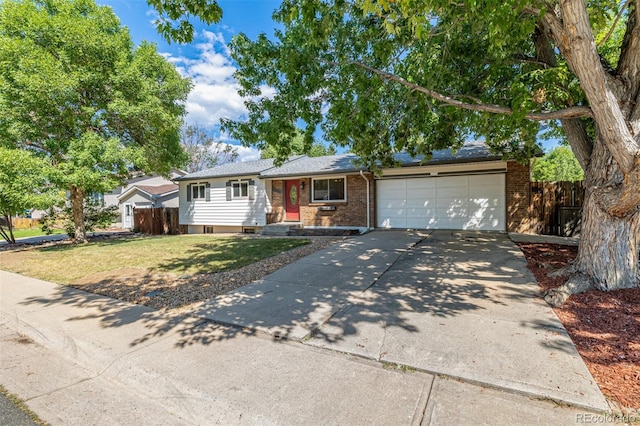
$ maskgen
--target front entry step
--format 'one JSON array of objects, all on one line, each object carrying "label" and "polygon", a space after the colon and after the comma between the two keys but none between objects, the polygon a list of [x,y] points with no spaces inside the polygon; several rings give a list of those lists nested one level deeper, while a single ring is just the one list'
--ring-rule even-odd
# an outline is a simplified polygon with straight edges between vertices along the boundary
[{"label": "front entry step", "polygon": [[264,226],[262,231],[262,235],[267,236],[289,236],[292,229],[300,229],[303,227],[301,223],[277,223],[275,224],[271,224]]}]

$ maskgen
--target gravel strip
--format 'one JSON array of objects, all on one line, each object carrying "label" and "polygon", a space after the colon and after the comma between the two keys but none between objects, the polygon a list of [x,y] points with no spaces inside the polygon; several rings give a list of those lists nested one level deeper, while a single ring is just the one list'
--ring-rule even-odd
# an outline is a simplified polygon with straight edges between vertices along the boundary
[{"label": "gravel strip", "polygon": [[70,285],[82,290],[115,298],[157,309],[168,309],[187,310],[188,306],[217,296],[228,292],[257,280],[297,260],[345,239],[344,237],[300,237],[311,242],[309,244],[292,249],[235,270],[206,274],[197,274],[189,276],[177,276],[173,274],[159,273],[137,274],[133,272],[130,276],[88,284],[78,285]]}]

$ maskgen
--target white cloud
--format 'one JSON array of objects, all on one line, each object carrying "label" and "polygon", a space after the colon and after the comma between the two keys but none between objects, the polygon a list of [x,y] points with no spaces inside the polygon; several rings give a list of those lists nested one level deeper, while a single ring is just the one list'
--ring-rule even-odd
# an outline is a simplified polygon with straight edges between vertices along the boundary
[{"label": "white cloud", "polygon": [[252,161],[260,159],[260,152],[258,149],[250,147],[238,146],[234,145],[235,148],[237,148],[239,155],[237,161],[243,162],[246,161]]},{"label": "white cloud", "polygon": [[[239,86],[233,75],[237,69],[231,57],[229,48],[222,33],[216,33],[205,30],[198,34],[200,42],[194,45],[198,53],[189,56],[181,55],[176,56],[165,52],[163,56],[174,65],[181,75],[192,79],[193,87],[186,103],[187,115],[186,124],[197,124],[206,128],[212,135],[237,149],[239,154],[237,161],[251,161],[260,159],[260,152],[257,148],[244,147],[237,141],[232,139],[220,129],[220,118],[227,118],[233,120],[240,120],[247,112],[243,98],[238,94]],[[271,87],[263,86],[262,96],[271,97],[276,93]]]},{"label": "white cloud", "polygon": [[198,36],[202,42],[194,45],[197,51],[195,57],[177,56],[165,54],[166,59],[173,63],[182,75],[191,78],[194,85],[186,103],[187,113],[186,122],[192,124],[199,124],[209,129],[213,129],[219,126],[222,117],[234,120],[240,119],[247,111],[243,103],[243,99],[238,93],[239,86],[232,74],[237,70],[230,55],[229,48],[222,33],[215,33],[208,31],[202,31]]}]

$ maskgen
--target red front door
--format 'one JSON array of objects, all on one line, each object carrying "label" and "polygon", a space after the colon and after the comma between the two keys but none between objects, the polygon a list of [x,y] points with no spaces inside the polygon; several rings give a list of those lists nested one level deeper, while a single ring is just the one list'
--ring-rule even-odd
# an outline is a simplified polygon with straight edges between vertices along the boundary
[{"label": "red front door", "polygon": [[300,219],[299,199],[300,199],[300,180],[286,180],[285,183],[285,220],[290,221],[299,221]]}]

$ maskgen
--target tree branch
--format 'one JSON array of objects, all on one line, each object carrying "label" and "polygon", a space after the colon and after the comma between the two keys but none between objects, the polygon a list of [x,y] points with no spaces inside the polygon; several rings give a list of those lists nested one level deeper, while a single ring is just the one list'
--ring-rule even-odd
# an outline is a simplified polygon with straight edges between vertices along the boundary
[{"label": "tree branch", "polygon": [[600,47],[606,43],[613,33],[620,19],[623,15],[624,10],[628,7],[631,1],[632,0],[626,0],[626,1],[622,6],[619,11],[616,17],[609,30],[605,36],[597,45],[597,47]]},{"label": "tree branch", "polygon": [[[586,131],[585,126],[582,120],[578,118],[572,119],[561,119],[560,122],[573,152],[584,171],[586,171],[590,160],[593,149],[593,144]],[[539,22],[533,34],[533,40],[536,51],[537,59],[549,67],[555,67],[557,64],[556,54],[549,38],[545,33],[543,23]]]},{"label": "tree branch", "polygon": [[591,159],[591,155],[593,150],[593,146],[591,140],[588,135],[584,123],[579,119],[561,119],[560,121],[565,134],[575,156],[583,170],[586,171]]},{"label": "tree branch", "polygon": [[550,17],[548,13],[541,16],[542,20],[549,26],[551,36],[570,68],[578,78],[590,105],[594,119],[605,144],[613,156],[623,174],[629,173],[633,169],[635,156],[639,150],[638,145],[631,134],[620,105],[620,88],[612,76],[606,73],[602,66],[592,33],[585,1],[581,0],[561,0],[560,5],[563,19],[562,28],[557,28],[558,22],[556,17]]},{"label": "tree branch", "polygon": [[[617,72],[626,85],[626,88],[632,110],[630,116],[633,122],[634,117],[640,117],[640,17],[640,2],[636,1],[634,6],[635,14],[630,14],[627,22],[627,26],[621,48],[621,53],[617,68]],[[637,133],[640,129],[635,129]]]},{"label": "tree branch", "polygon": [[[396,82],[412,90],[425,94],[430,97],[444,103],[455,107],[473,111],[484,112],[506,115],[511,115],[515,112],[510,108],[497,105],[484,103],[474,104],[463,102],[411,82],[401,77],[367,65],[358,61],[351,60],[346,63],[354,65],[371,72],[381,77],[386,80]],[[590,107],[575,106],[556,111],[533,113],[526,114],[525,118],[530,120],[537,121],[554,120],[568,118],[591,117],[592,113]]]}]

